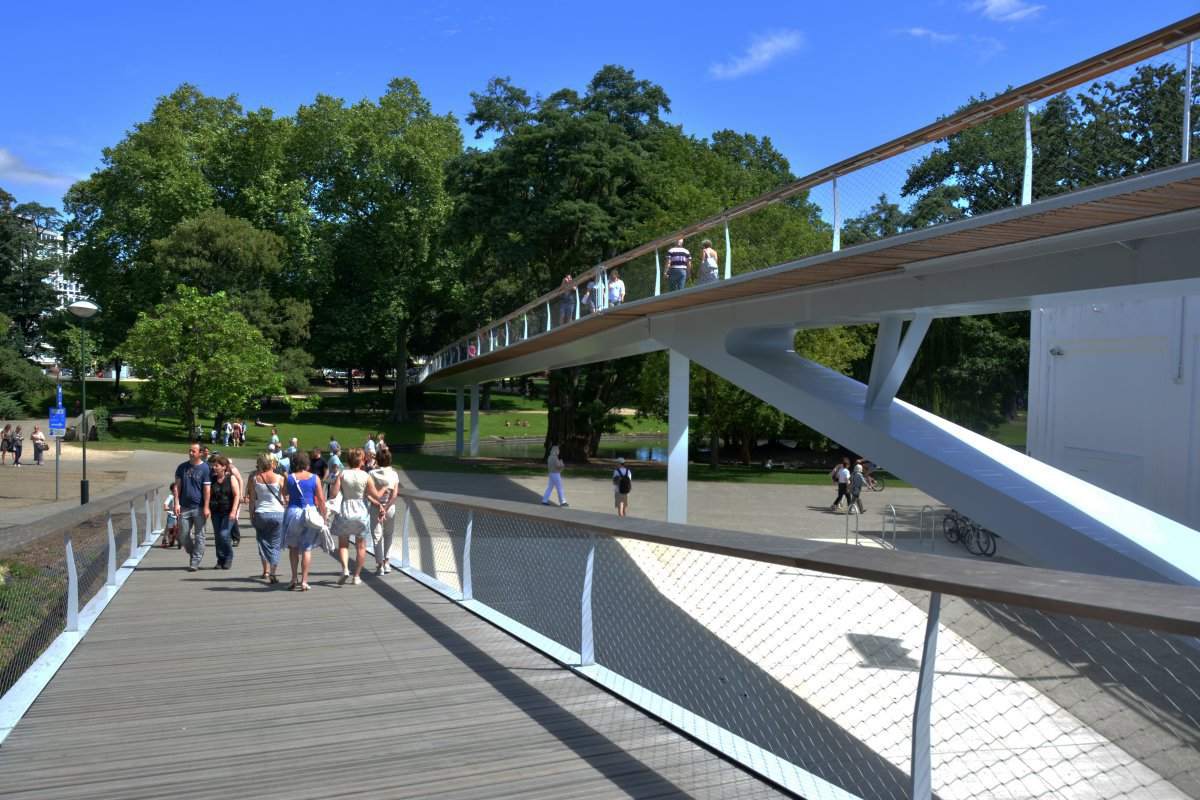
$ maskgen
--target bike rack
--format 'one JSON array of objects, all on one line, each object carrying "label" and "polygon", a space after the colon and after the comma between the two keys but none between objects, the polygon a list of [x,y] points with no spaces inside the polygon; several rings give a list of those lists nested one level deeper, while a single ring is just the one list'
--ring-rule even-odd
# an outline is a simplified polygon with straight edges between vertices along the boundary
[{"label": "bike rack", "polygon": [[844,543],[849,544],[849,526],[850,516],[853,515],[855,519],[855,545],[858,545],[860,530],[860,513],[858,512],[856,504],[851,503],[848,511],[846,515]]},{"label": "bike rack", "polygon": [[924,526],[927,510],[929,515],[930,525],[930,546],[931,552],[934,550],[936,538],[936,520],[933,507],[927,504],[922,507],[920,511],[918,534],[918,543],[919,547],[923,544]]},{"label": "bike rack", "polygon": [[887,543],[887,532],[886,523],[888,514],[890,511],[892,524],[891,530],[892,538],[892,549],[897,549],[896,541],[897,521],[897,514],[894,505],[890,504],[881,511],[881,542],[886,545]]}]

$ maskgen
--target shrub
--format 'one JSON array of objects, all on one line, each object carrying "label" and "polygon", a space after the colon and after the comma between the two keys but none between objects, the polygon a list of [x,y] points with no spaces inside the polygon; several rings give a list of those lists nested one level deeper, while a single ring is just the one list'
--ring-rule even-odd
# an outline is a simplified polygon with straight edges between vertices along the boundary
[{"label": "shrub", "polygon": [[99,406],[92,409],[93,419],[91,424],[95,439],[100,440],[108,439],[108,432],[111,420],[111,416],[106,407]]},{"label": "shrub", "polygon": [[0,392],[0,420],[18,419],[26,417],[26,410],[23,404],[18,400],[16,396],[9,392]]}]

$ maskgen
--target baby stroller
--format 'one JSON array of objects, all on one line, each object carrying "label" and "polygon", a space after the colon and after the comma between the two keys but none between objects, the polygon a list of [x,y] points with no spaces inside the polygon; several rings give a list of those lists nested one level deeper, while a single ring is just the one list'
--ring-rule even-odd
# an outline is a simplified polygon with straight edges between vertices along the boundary
[{"label": "baby stroller", "polygon": [[163,531],[160,541],[161,547],[178,549],[182,546],[179,540],[177,519],[173,513],[169,513],[166,520],[167,524]]}]

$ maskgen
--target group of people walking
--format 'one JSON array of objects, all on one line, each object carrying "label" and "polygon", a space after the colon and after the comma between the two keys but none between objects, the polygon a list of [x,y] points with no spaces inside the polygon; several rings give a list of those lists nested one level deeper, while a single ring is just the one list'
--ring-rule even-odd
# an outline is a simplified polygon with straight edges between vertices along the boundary
[{"label": "group of people walking", "polygon": [[[312,549],[319,547],[336,548],[343,572],[337,583],[360,585],[368,535],[372,540],[377,576],[392,571],[388,557],[393,543],[400,474],[391,466],[392,457],[381,436],[369,438],[373,449],[354,448],[346,452],[343,463],[340,445],[331,437],[329,459],[323,458],[318,448],[306,453],[293,438],[290,448],[259,454],[254,472],[245,480],[227,457],[217,452],[206,455],[206,448],[196,442],[190,446],[188,460],[176,469],[171,501],[179,542],[189,556],[188,571],[199,571],[204,558],[206,529],[211,522],[216,552],[216,569],[231,569],[233,561],[233,533],[242,504],[246,506],[256,534],[262,579],[269,584],[279,583],[278,566],[284,547],[288,552],[291,575],[289,589],[308,592]],[[308,509],[315,508],[318,520],[327,521],[327,527],[313,525]],[[352,574],[348,557],[352,541],[357,554]]]},{"label": "group of people walking", "polygon": [[[0,434],[0,465],[6,465],[9,455],[13,456],[12,466],[17,467],[24,466],[21,461],[25,445],[25,436],[22,425],[18,424],[6,423]],[[41,429],[39,425],[34,425],[33,431],[29,437],[30,443],[34,451],[34,464],[40,466],[44,464],[44,454],[48,447],[45,433]]]}]

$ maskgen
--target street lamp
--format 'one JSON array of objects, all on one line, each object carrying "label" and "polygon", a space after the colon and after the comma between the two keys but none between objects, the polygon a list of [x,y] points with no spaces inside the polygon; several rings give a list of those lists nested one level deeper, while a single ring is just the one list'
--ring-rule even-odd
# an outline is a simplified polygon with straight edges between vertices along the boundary
[{"label": "street lamp", "polygon": [[86,388],[86,321],[100,310],[98,306],[90,301],[81,300],[68,305],[68,310],[81,320],[81,378],[82,414],[81,418],[82,428],[82,477],[80,487],[81,505],[89,503],[89,488],[86,469],[86,446],[88,435],[87,423]]}]

